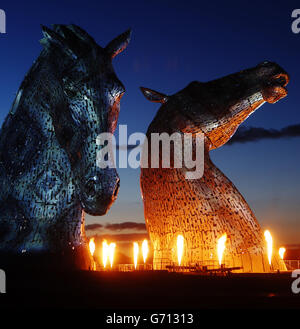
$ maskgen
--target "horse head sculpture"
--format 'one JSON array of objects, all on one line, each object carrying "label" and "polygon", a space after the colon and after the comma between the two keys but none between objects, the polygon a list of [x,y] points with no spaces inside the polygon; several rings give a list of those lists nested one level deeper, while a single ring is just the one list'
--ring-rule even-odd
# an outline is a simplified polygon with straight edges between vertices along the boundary
[{"label": "horse head sculpture", "polygon": [[[209,151],[225,144],[233,135],[240,124],[246,120],[248,116],[266,102],[273,104],[287,95],[285,87],[289,81],[289,75],[277,64],[266,61],[255,67],[209,82],[192,82],[187,87],[173,95],[169,96],[147,88],[141,88],[144,95],[149,101],[163,103],[149,127],[147,133],[148,141],[152,133],[190,133],[195,136],[201,132],[204,136],[204,173],[201,178],[193,180],[185,179],[186,168],[141,168],[141,185],[146,223],[154,248],[154,267],[159,268],[176,262],[176,238],[179,234],[185,237],[186,245],[184,259],[187,264],[196,263],[210,267],[214,261],[217,265],[216,243],[223,233],[227,233],[228,241],[226,265],[240,267],[241,271],[268,272],[271,268],[267,260],[263,235],[255,216],[242,196],[233,184],[210,160]],[[280,268],[280,263],[275,255],[273,268]],[[150,152],[151,148],[146,148],[145,152]],[[195,156],[195,147],[192,150]]]},{"label": "horse head sculpture", "polygon": [[[225,144],[232,136],[240,124],[253,112],[265,102],[274,103],[287,95],[285,87],[289,81],[288,75],[281,67],[274,63],[266,61],[257,66],[222,78],[204,83],[196,81],[192,82],[185,88],[172,96],[168,96],[153,90],[141,87],[144,96],[149,100],[153,102],[166,103],[160,110],[160,114],[170,115],[169,110],[173,113],[169,118],[168,123],[168,130],[170,131],[174,121],[173,130],[194,133],[201,132],[205,135],[207,143],[210,145],[209,149],[215,149]],[[179,123],[181,115],[182,119],[181,123]]]},{"label": "horse head sculpture", "polygon": [[113,40],[104,48],[100,47],[89,34],[76,25],[53,25],[53,29],[42,26],[44,37],[41,41],[44,49],[29,71],[19,89],[12,108],[3,125],[0,134],[0,251],[4,254],[25,255],[50,253],[56,255],[69,254],[64,258],[76,259],[78,253],[83,255],[82,260],[76,261],[80,267],[86,267],[89,261],[84,230],[84,211],[92,215],[104,215],[117,197],[119,185],[119,176],[114,168],[99,168],[96,164],[97,153],[102,147],[96,143],[97,136],[104,132],[113,133],[116,127],[119,113],[120,99],[126,90],[115,74],[111,60],[128,46],[131,31],[125,32]]}]

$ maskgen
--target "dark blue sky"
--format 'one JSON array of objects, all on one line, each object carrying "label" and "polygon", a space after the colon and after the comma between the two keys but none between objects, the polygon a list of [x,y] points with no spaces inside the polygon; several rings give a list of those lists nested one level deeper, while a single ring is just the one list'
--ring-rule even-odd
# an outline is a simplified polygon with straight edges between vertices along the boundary
[{"label": "dark blue sky", "polygon": [[[146,101],[138,89],[139,86],[146,86],[168,94],[175,93],[193,80],[208,81],[255,65],[264,60],[276,61],[291,75],[291,81],[288,87],[289,93],[287,98],[274,105],[266,104],[245,122],[246,126],[273,128],[280,128],[300,122],[299,104],[300,84],[300,34],[292,34],[291,27],[293,9],[300,8],[300,1],[252,1],[248,3],[237,1],[141,1],[91,1],[57,0],[45,1],[1,1],[0,8],[6,10],[7,20],[7,34],[0,34],[0,69],[1,75],[0,124],[6,116],[22,79],[41,49],[38,41],[41,37],[40,24],[49,25],[53,23],[75,23],[88,31],[102,47],[106,45],[110,40],[130,27],[134,30],[128,49],[113,61],[117,74],[126,87],[127,91],[121,102],[121,110],[119,123],[128,125],[129,133],[138,131],[145,132],[159,106]],[[261,225],[271,229],[280,242],[300,242],[300,205],[299,200],[300,172],[299,137],[282,140],[265,140],[258,142],[225,146],[213,152],[212,157],[215,162],[240,190],[254,211]],[[88,223],[97,222],[143,221],[143,211],[139,189],[139,170],[123,169],[119,171],[121,178],[121,190],[117,201],[107,216],[100,218],[88,217]]]}]

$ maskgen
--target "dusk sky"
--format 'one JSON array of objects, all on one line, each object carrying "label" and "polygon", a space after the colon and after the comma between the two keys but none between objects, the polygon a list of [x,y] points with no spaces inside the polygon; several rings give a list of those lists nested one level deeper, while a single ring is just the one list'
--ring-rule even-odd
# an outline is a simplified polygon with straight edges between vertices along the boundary
[{"label": "dusk sky", "polygon": [[[42,37],[40,24],[49,26],[54,23],[77,24],[93,36],[100,46],[104,46],[115,37],[129,28],[133,29],[129,47],[114,59],[115,71],[127,90],[122,99],[119,123],[128,125],[128,133],[145,132],[160,105],[148,102],[139,90],[140,85],[168,94],[174,94],[194,80],[206,82],[254,66],[265,60],[275,61],[290,74],[289,95],[276,104],[266,104],[251,116],[242,126],[280,129],[290,125],[300,124],[300,34],[294,34],[291,29],[293,9],[300,8],[300,1],[252,1],[248,3],[235,1],[169,1],[165,0],[143,1],[90,1],[58,0],[44,1],[1,1],[0,8],[5,10],[7,19],[7,34],[0,34],[0,70],[1,74],[0,123],[2,123],[10,108],[16,93],[26,73],[42,49],[39,41]],[[260,141],[227,145],[210,153],[213,161],[233,182],[248,202],[262,227],[270,229],[278,243],[300,243],[300,160],[299,137],[278,139],[265,139]],[[143,209],[139,184],[140,169],[119,169],[121,184],[118,199],[105,217],[87,217],[87,224],[98,223],[144,222]]]}]

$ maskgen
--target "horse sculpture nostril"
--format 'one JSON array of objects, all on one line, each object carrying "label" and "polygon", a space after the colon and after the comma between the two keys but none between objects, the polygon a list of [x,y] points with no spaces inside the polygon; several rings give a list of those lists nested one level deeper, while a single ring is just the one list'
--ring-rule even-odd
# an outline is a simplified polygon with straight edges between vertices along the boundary
[{"label": "horse sculpture nostril", "polygon": [[85,185],[85,191],[87,195],[91,196],[95,194],[95,181],[92,179],[90,179]]},{"label": "horse sculpture nostril", "polygon": [[284,87],[289,83],[289,78],[288,74],[284,73],[279,73],[281,74],[276,75],[273,80],[274,80],[275,83]]},{"label": "horse sculpture nostril", "polygon": [[104,189],[103,191],[103,181],[96,175],[88,179],[84,186],[85,196],[86,198],[91,199],[96,198],[94,199],[102,200],[102,202],[106,203],[106,201],[109,202],[116,199],[119,189],[120,185],[120,181],[118,178],[117,180],[113,185],[109,184],[110,186],[109,190],[105,191]]},{"label": "horse sculpture nostril", "polygon": [[286,81],[287,82],[285,77],[281,76],[277,78],[276,77],[275,82],[278,83],[280,85],[286,85]]}]

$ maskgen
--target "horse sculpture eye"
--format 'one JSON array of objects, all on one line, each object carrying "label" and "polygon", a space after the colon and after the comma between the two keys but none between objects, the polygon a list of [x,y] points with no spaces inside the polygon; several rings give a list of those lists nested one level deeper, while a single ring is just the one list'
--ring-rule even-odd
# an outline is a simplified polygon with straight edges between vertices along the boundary
[{"label": "horse sculpture eye", "polygon": [[75,89],[65,88],[65,94],[70,98],[75,98],[77,95],[77,91]]}]

